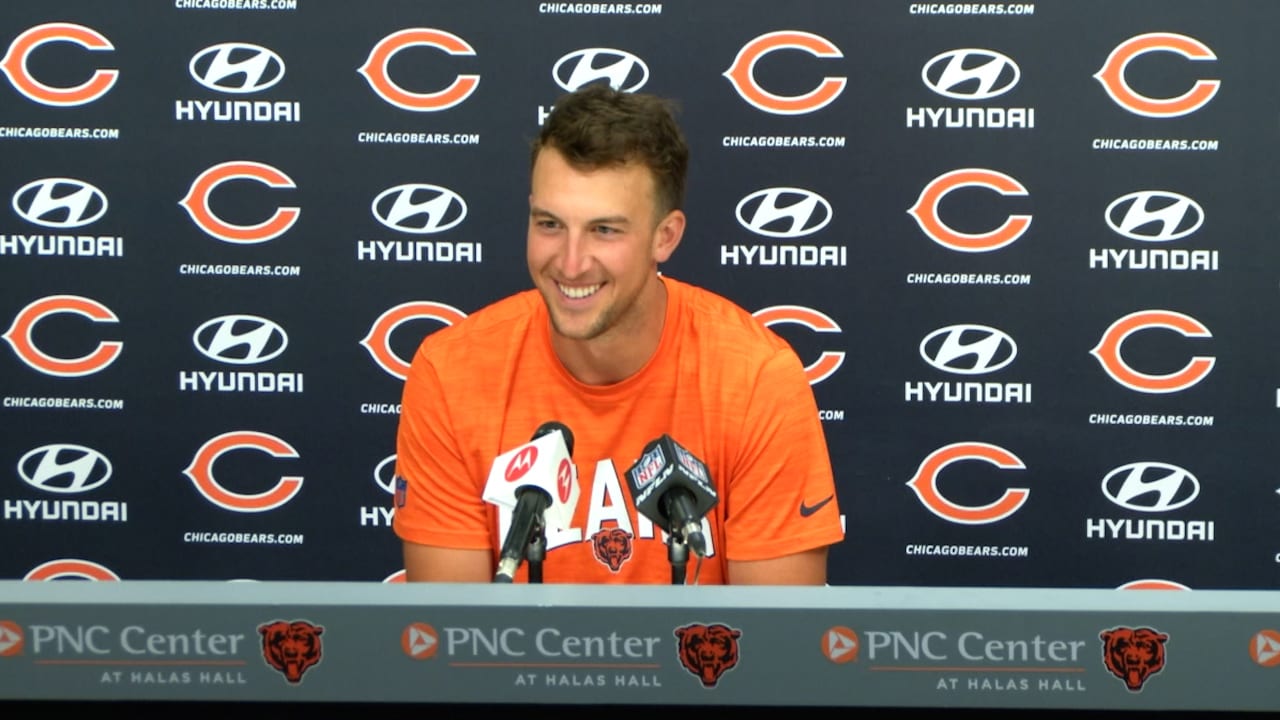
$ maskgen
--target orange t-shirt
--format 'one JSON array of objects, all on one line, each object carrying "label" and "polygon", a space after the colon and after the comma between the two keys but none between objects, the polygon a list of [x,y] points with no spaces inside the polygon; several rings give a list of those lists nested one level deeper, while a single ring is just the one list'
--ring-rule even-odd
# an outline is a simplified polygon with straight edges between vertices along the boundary
[{"label": "orange t-shirt", "polygon": [[[593,386],[580,383],[564,369],[551,347],[549,314],[535,289],[499,301],[427,336],[415,354],[404,388],[397,442],[397,481],[405,484],[397,496],[392,527],[401,539],[425,545],[492,550],[497,562],[511,513],[481,500],[494,458],[526,442],[545,421],[556,420],[570,428],[581,492],[571,529],[547,529],[547,550],[542,570],[545,583],[671,583],[672,568],[661,529],[635,511],[624,477],[647,443],[666,433],[706,464],[719,499],[706,518],[709,552],[697,574],[699,584],[725,584],[727,560],[762,560],[832,544],[843,538],[831,467],[816,404],[801,363],[790,345],[738,306],[713,293],[664,276],[669,297],[663,335],[655,354],[639,372],[615,385]],[[687,581],[692,583],[698,559],[690,552]],[[526,582],[528,563],[522,563],[514,581]]]}]

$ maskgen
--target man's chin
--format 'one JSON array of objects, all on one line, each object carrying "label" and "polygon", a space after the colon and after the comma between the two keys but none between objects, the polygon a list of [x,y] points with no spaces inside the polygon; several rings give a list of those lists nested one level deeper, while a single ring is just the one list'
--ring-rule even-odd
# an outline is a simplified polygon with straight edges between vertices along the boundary
[{"label": "man's chin", "polygon": [[565,318],[562,313],[550,312],[553,333],[564,339],[576,341],[587,341],[595,338],[602,334],[603,330],[598,317]]},{"label": "man's chin", "polygon": [[578,341],[586,341],[596,338],[600,333],[593,327],[584,327],[573,324],[558,323],[553,321],[552,325],[552,329],[555,335],[567,340]]}]

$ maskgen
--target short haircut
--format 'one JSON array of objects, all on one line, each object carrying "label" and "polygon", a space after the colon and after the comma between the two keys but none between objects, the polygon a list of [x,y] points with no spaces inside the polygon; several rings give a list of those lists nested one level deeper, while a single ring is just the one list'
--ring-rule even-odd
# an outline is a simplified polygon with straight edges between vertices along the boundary
[{"label": "short haircut", "polygon": [[649,94],[621,92],[604,83],[593,83],[561,97],[555,104],[532,148],[531,166],[543,148],[555,148],[573,168],[596,169],[636,162],[649,168],[654,181],[658,218],[683,207],[688,161],[688,148],[682,132],[675,119],[677,107],[674,101]]}]

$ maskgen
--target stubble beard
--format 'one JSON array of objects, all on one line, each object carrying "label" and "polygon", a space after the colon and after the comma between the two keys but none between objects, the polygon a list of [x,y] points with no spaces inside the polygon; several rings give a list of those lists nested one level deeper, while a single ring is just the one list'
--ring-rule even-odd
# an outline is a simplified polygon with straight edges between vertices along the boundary
[{"label": "stubble beard", "polygon": [[614,325],[617,314],[615,305],[610,305],[601,309],[585,328],[577,331],[571,331],[558,312],[553,310],[549,312],[553,329],[559,335],[570,340],[581,341],[587,341],[596,339],[607,333]]}]

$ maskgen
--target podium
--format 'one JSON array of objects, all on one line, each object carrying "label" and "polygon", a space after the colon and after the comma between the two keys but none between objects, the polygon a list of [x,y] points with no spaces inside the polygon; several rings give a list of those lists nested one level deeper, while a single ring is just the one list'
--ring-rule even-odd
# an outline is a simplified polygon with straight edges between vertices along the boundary
[{"label": "podium", "polygon": [[1280,593],[1267,591],[1186,591],[958,588],[617,586],[262,582],[0,582],[0,700],[348,703],[1014,708],[1043,709],[1233,711],[1280,711]]}]

